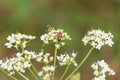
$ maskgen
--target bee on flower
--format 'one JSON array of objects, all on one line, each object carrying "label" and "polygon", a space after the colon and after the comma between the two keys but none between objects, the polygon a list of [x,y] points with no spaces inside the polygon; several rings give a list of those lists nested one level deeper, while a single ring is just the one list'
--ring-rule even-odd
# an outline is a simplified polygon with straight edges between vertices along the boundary
[{"label": "bee on flower", "polygon": [[[34,51],[30,51],[25,49],[30,40],[32,40],[36,38],[37,37],[29,35],[18,33],[9,35],[7,38],[8,42],[4,44],[8,48],[15,47],[13,48],[19,49],[13,57],[0,60],[0,67],[1,71],[2,71],[14,80],[18,80],[16,76],[13,76],[17,74],[18,74],[26,80],[29,80],[30,78],[30,77],[25,75],[26,69],[29,71],[33,78],[34,76],[35,80],[55,80],[56,71],[58,67],[57,65],[57,61],[60,66],[66,66],[66,68],[61,75],[59,80],[80,80],[81,76],[80,77],[80,73],[76,73],[86,60],[94,48],[98,49],[102,49],[100,48],[105,45],[111,46],[115,43],[111,40],[113,39],[113,35],[109,32],[110,33],[104,33],[106,32],[99,30],[101,29],[95,30],[94,29],[88,32],[82,40],[84,44],[85,45],[90,44],[92,47],[88,52],[81,62],[78,65],[77,62],[75,59],[77,56],[77,52],[65,53],[63,54],[57,55],[58,51],[57,50],[61,48],[61,47],[65,45],[65,41],[67,40],[71,40],[70,36],[62,29],[55,29],[52,27],[48,25],[48,29],[46,33],[40,36],[40,38],[43,42],[45,44],[53,43],[55,46],[54,56],[49,53],[45,53],[42,49],[41,52],[37,53]],[[106,80],[106,75],[115,75],[115,73],[104,60],[103,60],[95,62],[91,66],[94,71],[94,75],[95,77],[91,80]],[[32,62],[32,61],[37,61],[35,62],[40,63],[44,64],[40,66],[42,66],[41,71],[38,71]],[[67,76],[66,75],[72,64],[73,66],[77,67]]]},{"label": "bee on flower", "polygon": [[58,29],[50,28],[50,30],[47,30],[49,31],[41,36],[40,35],[40,39],[44,42],[44,44],[54,43],[56,48],[58,48],[59,50],[60,47],[65,45],[65,42],[63,41],[67,40],[71,40],[70,36],[65,32],[64,31],[63,29]]}]

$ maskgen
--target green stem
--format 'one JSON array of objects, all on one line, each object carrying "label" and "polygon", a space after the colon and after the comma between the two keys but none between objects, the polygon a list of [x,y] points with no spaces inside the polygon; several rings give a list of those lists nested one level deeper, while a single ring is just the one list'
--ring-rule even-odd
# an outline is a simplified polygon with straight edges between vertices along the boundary
[{"label": "green stem", "polygon": [[55,48],[54,60],[54,66],[56,66],[56,60],[57,52],[57,48]]},{"label": "green stem", "polygon": [[60,80],[64,80],[63,79],[67,72],[70,66],[70,64],[68,64],[64,72],[60,78]]},{"label": "green stem", "polygon": [[0,70],[5,73],[7,75],[14,80],[18,80],[18,79],[10,75],[5,71],[2,69]]},{"label": "green stem", "polygon": [[[57,52],[57,48],[55,48],[54,57],[54,68],[56,66],[56,62]],[[55,71],[54,73],[53,71],[52,80],[54,80]]]},{"label": "green stem", "polygon": [[74,68],[76,69],[64,80],[67,80],[79,69],[86,60],[94,48],[92,47],[86,55],[82,61],[77,67],[78,68]]},{"label": "green stem", "polygon": [[[41,77],[39,76],[37,71],[32,62],[30,61],[31,64],[33,69],[35,72],[37,75],[35,76],[37,77],[38,74],[38,76],[40,79],[41,80]],[[39,80],[38,77],[37,79]]]},{"label": "green stem", "polygon": [[36,80],[39,80],[31,69],[30,67],[29,70],[32,74]]},{"label": "green stem", "polygon": [[29,80],[26,76],[19,72],[16,72],[21,76],[26,80]]}]

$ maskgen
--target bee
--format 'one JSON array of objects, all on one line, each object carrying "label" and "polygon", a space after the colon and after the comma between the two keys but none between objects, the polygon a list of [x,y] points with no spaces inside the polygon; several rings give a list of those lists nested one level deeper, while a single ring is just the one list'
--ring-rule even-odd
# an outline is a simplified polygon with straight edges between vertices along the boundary
[{"label": "bee", "polygon": [[58,32],[57,37],[59,42],[60,41],[61,41],[62,36],[62,32]]},{"label": "bee", "polygon": [[46,32],[49,32],[55,28],[51,27],[53,26],[47,25],[47,29],[48,28]]}]

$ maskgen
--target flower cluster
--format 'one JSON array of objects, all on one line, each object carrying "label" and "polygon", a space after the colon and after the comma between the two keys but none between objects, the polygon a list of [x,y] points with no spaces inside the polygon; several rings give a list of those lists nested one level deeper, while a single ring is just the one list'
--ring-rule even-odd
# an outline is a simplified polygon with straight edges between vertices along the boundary
[{"label": "flower cluster", "polygon": [[15,33],[17,34],[12,34],[7,37],[7,40],[10,42],[8,42],[4,45],[8,47],[7,48],[15,47],[16,49],[21,48],[25,48],[27,43],[29,42],[29,40],[35,39],[35,36],[27,35],[19,33]]},{"label": "flower cluster", "polygon": [[36,59],[37,62],[41,62],[47,64],[53,61],[53,56],[50,56],[50,53],[45,53],[42,51],[38,53],[35,59]]},{"label": "flower cluster", "polygon": [[7,59],[3,61],[2,59],[0,62],[0,68],[6,70],[11,74],[15,74],[16,71],[19,72],[25,73],[25,69],[28,68],[30,68],[32,64],[31,63],[30,61],[34,59],[39,62],[43,62],[43,63],[47,64],[52,61],[53,61],[53,57],[49,55],[51,54],[47,53],[43,54],[45,52],[42,51],[39,53],[38,54],[32,51],[25,50],[21,52],[17,52],[14,57]]},{"label": "flower cluster", "polygon": [[92,67],[94,71],[94,75],[97,76],[92,79],[93,80],[106,80],[105,77],[106,79],[106,74],[111,75],[115,75],[114,69],[113,71],[110,67],[109,69],[109,65],[103,60],[100,61],[98,61],[92,64],[91,67]]},{"label": "flower cluster", "polygon": [[55,71],[55,67],[53,66],[44,66],[40,72],[37,74],[44,80],[51,80],[52,73]]},{"label": "flower cluster", "polygon": [[84,45],[89,44],[95,48],[98,49],[102,49],[100,48],[104,45],[108,45],[111,46],[115,43],[112,41],[113,36],[110,32],[108,33],[104,33],[106,32],[99,30],[101,29],[95,30],[94,29],[90,31],[86,34],[88,35],[85,35],[85,36],[82,40],[84,44]]},{"label": "flower cluster", "polygon": [[61,29],[56,29],[58,30],[52,29],[47,33],[46,33],[40,37],[41,39],[44,43],[44,44],[55,43],[55,47],[59,49],[61,46],[65,45],[64,39],[65,40],[71,40],[70,36],[65,32]]},{"label": "flower cluster", "polygon": [[76,55],[78,53],[73,52],[69,54],[68,53],[62,54],[59,56],[57,56],[57,58],[59,62],[60,66],[72,64],[75,66],[77,66],[77,62],[75,61]]},{"label": "flower cluster", "polygon": [[18,52],[11,58],[3,60],[1,60],[0,67],[1,69],[6,70],[10,73],[9,74],[13,75],[14,74],[16,73],[14,72],[18,72],[25,73],[25,69],[28,68],[30,68],[32,64],[31,64],[30,60],[34,59],[35,57],[36,59],[37,54],[36,53],[32,51],[24,50],[24,49],[29,41],[36,38],[35,37],[35,36],[28,35],[19,33],[15,33],[17,34],[12,34],[7,37],[7,40],[10,42],[5,43],[5,46],[7,46],[7,48],[15,47],[17,49],[21,48],[23,50],[20,52]]},{"label": "flower cluster", "polygon": [[[27,55],[23,53],[17,52],[15,56],[11,58],[5,60],[1,60],[0,67],[0,68],[8,71],[10,75],[16,74],[14,73],[16,72],[20,72],[25,73],[25,69],[28,68],[32,67],[31,66],[30,60],[31,58],[30,57],[26,57],[26,56],[30,56],[31,55]],[[30,51],[30,53],[31,53],[31,52]]]},{"label": "flower cluster", "polygon": [[21,52],[25,55],[22,56],[29,61],[36,58],[38,54],[33,51],[31,51],[25,50]]},{"label": "flower cluster", "polygon": [[[115,43],[112,40],[113,36],[110,32],[108,33],[103,32],[105,31],[97,30],[93,30],[88,32],[82,40],[84,44],[85,45],[90,44],[92,47],[88,52],[81,62],[78,65],[75,59],[77,56],[77,52],[76,52],[66,53],[58,55],[58,51],[57,50],[64,45],[65,45],[65,40],[71,40],[70,36],[65,32],[64,33],[63,29],[58,29],[50,28],[47,33],[46,33],[40,37],[41,39],[44,43],[45,44],[53,43],[55,46],[54,56],[50,56],[52,55],[50,53],[46,53],[42,50],[38,53],[37,53],[34,51],[30,51],[25,49],[27,44],[30,40],[35,39],[35,36],[27,35],[19,33],[9,35],[7,38],[8,42],[4,45],[8,48],[15,47],[18,51],[13,57],[4,59],[5,60],[0,60],[0,69],[7,74],[9,74],[8,76],[12,78],[14,80],[19,80],[13,74],[17,73],[26,80],[29,80],[29,77],[25,75],[24,74],[26,69],[28,69],[28,70],[36,80],[55,80],[55,73],[57,69],[59,66],[57,66],[57,61],[61,67],[62,66],[67,65],[67,66],[63,73],[60,77],[60,80],[80,80],[80,76],[81,77],[79,73],[75,74],[77,71],[82,65],[88,57],[94,48],[99,49],[104,45],[108,45],[111,46]],[[95,77],[91,80],[106,80],[106,74],[109,75],[115,75],[114,69],[113,71],[104,60],[100,60],[102,61],[98,61],[92,64],[91,67],[93,68]],[[36,61],[38,63],[42,63],[43,66],[42,67],[41,71],[37,71],[34,65],[32,64],[32,60]],[[70,69],[70,65],[73,65],[77,67],[66,77],[66,75],[69,69]]]}]

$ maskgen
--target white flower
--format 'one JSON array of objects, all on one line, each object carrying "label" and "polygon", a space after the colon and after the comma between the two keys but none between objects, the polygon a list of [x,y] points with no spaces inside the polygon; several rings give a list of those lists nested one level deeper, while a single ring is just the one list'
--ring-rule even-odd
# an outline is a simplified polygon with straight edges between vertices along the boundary
[{"label": "white flower", "polygon": [[27,61],[23,63],[24,68],[28,68],[31,67],[32,63],[31,65],[29,61]]},{"label": "white flower", "polygon": [[7,48],[11,48],[13,46],[12,43],[8,42],[10,43],[5,43],[5,46],[7,46]]},{"label": "white flower", "polygon": [[42,41],[46,44],[50,43],[48,41],[48,37],[50,37],[46,34],[45,34],[40,37]]},{"label": "white flower", "polygon": [[111,40],[113,39],[113,35],[109,32],[110,33],[104,33],[106,32],[99,30],[101,29],[95,30],[94,29],[90,31],[86,34],[88,35],[84,35],[86,36],[81,40],[83,41],[84,45],[90,44],[92,46],[97,49],[101,49],[101,47],[105,45],[111,46],[115,43]]},{"label": "white flower", "polygon": [[28,68],[30,68],[32,64],[31,64],[30,60],[34,59],[35,57],[36,59],[37,54],[35,52],[31,51],[24,50],[21,54],[21,52],[18,52],[15,54],[16,55],[11,58],[7,59],[3,61],[4,60],[0,61],[0,68],[3,69],[7,70],[11,76],[14,72],[14,75],[16,71],[19,72],[25,73],[25,69]]},{"label": "white flower", "polygon": [[35,36],[27,35],[19,33],[15,33],[17,34],[12,34],[7,37],[8,42],[4,44],[6,45],[4,46],[7,46],[7,48],[15,47],[17,50],[20,46],[20,48],[25,48],[27,43],[29,42],[29,40],[35,39]]},{"label": "white flower", "polygon": [[114,70],[111,69],[107,63],[103,60],[99,61],[98,61],[92,64],[91,67],[93,68],[95,77],[91,80],[106,80],[105,77],[106,79],[106,74],[111,75],[115,75],[115,74]]},{"label": "white flower", "polygon": [[53,66],[45,66],[47,67],[43,67],[42,70],[46,71],[45,72],[49,71],[53,71],[51,72],[55,71],[55,67]]},{"label": "white flower", "polygon": [[73,52],[69,54],[68,53],[62,54],[59,56],[57,56],[57,58],[59,62],[60,66],[72,64],[75,66],[77,66],[77,62],[75,61],[76,55],[78,53]]},{"label": "white flower", "polygon": [[38,62],[42,62],[46,64],[47,64],[53,61],[53,56],[50,56],[50,53],[45,53],[42,51],[37,54],[36,55],[35,61],[36,60]]},{"label": "white flower", "polygon": [[24,49],[23,54],[25,54],[25,58],[29,59],[27,60],[35,59],[37,55],[34,51],[31,51],[25,50]]},{"label": "white flower", "polygon": [[65,45],[64,39],[65,40],[71,40],[70,36],[65,32],[61,29],[56,29],[58,30],[53,29],[51,30],[47,33],[43,34],[40,38],[44,43],[44,44],[48,44],[52,42],[53,43],[55,43],[55,47],[59,49],[60,47]]},{"label": "white flower", "polygon": [[52,66],[44,66],[40,72],[38,72],[38,75],[44,80],[51,80],[52,74],[55,70],[55,67],[51,65]]}]

